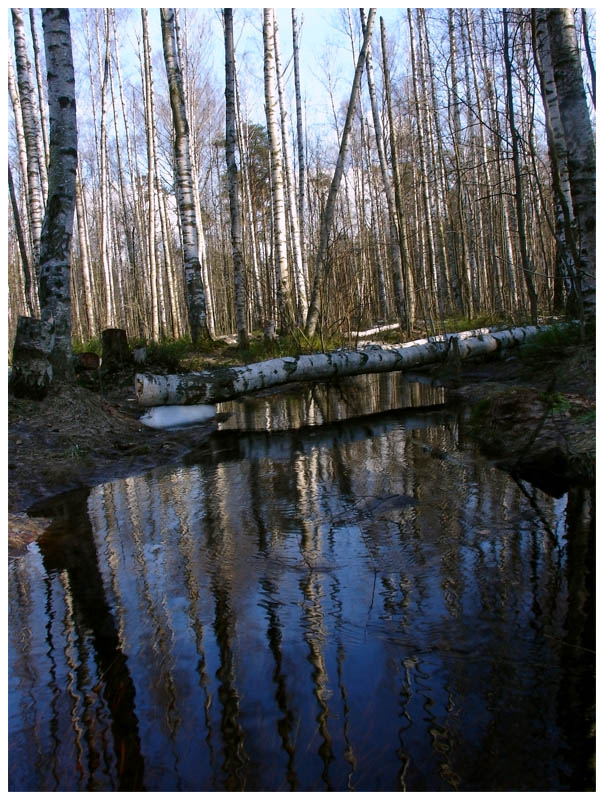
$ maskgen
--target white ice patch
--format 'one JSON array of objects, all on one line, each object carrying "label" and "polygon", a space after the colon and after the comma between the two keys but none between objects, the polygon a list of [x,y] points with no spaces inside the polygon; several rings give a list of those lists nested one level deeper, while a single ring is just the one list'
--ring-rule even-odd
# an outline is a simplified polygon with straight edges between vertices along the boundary
[{"label": "white ice patch", "polygon": [[159,429],[183,427],[196,424],[202,423],[212,418],[216,415],[216,405],[192,405],[188,406],[178,405],[171,406],[162,406],[154,407],[140,417],[140,421],[149,427]]}]

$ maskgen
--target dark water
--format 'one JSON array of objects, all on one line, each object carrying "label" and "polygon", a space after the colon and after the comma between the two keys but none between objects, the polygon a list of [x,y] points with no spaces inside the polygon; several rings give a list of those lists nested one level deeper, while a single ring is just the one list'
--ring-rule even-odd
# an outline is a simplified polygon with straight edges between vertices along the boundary
[{"label": "dark water", "polygon": [[[250,408],[227,421],[209,444],[179,467],[154,471],[60,498],[39,512],[55,516],[51,529],[9,568],[9,783],[12,790],[508,790],[559,790],[593,788],[594,618],[593,614],[594,498],[582,489],[555,499],[498,471],[465,444],[457,418],[449,412],[413,410],[288,431],[270,419],[270,407]],[[274,433],[261,432],[267,413]]]}]

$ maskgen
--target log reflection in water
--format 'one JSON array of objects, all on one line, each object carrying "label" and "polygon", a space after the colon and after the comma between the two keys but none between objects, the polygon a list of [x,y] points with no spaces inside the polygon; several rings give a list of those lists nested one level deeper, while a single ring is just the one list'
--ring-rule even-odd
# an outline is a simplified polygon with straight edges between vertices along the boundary
[{"label": "log reflection in water", "polygon": [[218,424],[221,431],[236,430],[270,432],[299,429],[304,427],[330,424],[373,414],[404,409],[437,407],[443,405],[445,398],[445,390],[420,376],[411,376],[401,373],[385,373],[361,376],[330,382],[321,382],[311,385],[299,384],[267,396],[248,396],[236,401],[225,402],[218,405],[219,414],[228,414],[228,419]]}]

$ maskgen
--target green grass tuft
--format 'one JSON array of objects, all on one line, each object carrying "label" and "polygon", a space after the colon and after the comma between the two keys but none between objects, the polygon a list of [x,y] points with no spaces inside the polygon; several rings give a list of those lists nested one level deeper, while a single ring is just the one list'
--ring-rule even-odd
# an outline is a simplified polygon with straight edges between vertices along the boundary
[{"label": "green grass tuft", "polygon": [[87,352],[93,352],[100,356],[102,355],[102,346],[100,337],[97,337],[90,340],[72,340],[72,350],[74,354],[77,354]]},{"label": "green grass tuft", "polygon": [[554,358],[565,352],[570,347],[581,344],[581,331],[578,323],[564,323],[566,324],[555,325],[538,333],[521,346],[518,351],[521,358],[536,359]]}]

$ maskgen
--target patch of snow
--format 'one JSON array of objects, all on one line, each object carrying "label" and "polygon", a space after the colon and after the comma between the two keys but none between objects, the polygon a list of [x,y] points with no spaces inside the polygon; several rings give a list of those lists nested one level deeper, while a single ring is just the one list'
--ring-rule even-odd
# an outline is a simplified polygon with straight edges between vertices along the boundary
[{"label": "patch of snow", "polygon": [[187,406],[179,405],[163,406],[153,407],[140,418],[140,422],[151,428],[161,429],[185,427],[191,425],[202,423],[216,416],[216,405],[191,405]]}]

